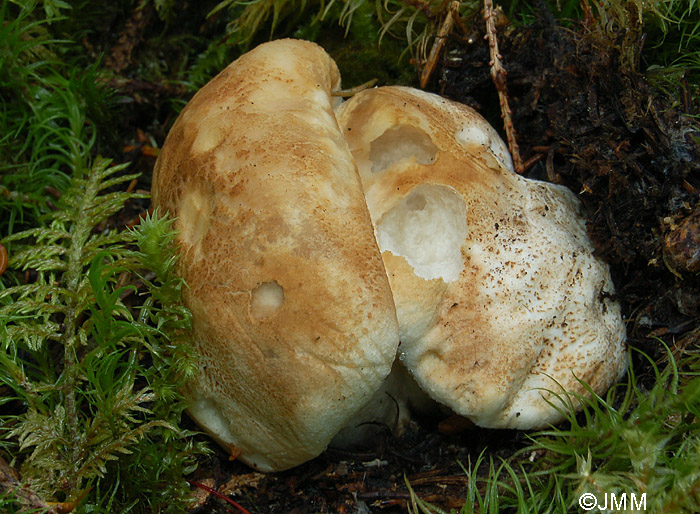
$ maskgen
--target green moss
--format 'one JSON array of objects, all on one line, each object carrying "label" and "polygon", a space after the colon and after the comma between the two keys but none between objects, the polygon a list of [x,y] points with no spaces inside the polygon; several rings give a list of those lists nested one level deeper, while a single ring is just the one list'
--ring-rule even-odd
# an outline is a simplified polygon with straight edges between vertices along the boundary
[{"label": "green moss", "polygon": [[[94,232],[96,227],[122,208],[125,201],[138,195],[112,190],[135,176],[119,174],[125,166],[113,166],[99,158],[90,170],[75,170],[70,186],[57,203],[58,209],[45,216],[45,226],[13,234],[2,241],[12,254],[9,273],[36,272],[36,279],[0,290],[0,333],[2,342],[0,382],[13,393],[0,425],[5,445],[20,462],[24,483],[45,498],[60,500],[76,497],[92,484],[103,490],[117,487],[108,469],[116,464],[128,483],[141,485],[118,494],[121,502],[137,499],[160,510],[170,505],[177,512],[188,488],[182,475],[193,465],[195,454],[201,452],[178,427],[185,404],[175,387],[192,374],[195,362],[186,345],[178,344],[189,332],[189,314],[179,302],[183,284],[174,274],[174,234],[167,219],[149,216],[133,231]],[[123,279],[142,270],[152,270],[153,280],[142,273],[140,280],[151,295],[145,303],[130,307],[122,300],[137,291],[136,285],[123,285]]]},{"label": "green moss", "polygon": [[[48,28],[49,19],[39,19],[31,8],[19,10],[4,0],[0,7],[0,166],[0,234],[13,233],[15,224],[35,223],[39,215],[48,211],[46,186],[62,191],[68,187],[71,169],[87,167],[96,138],[96,127],[106,116],[105,111],[109,109],[111,92],[104,87],[101,72],[96,62],[86,66],[79,66],[64,60],[62,53],[70,42],[53,38]],[[47,3],[51,12],[59,3]]]},{"label": "green moss", "polygon": [[314,25],[319,27],[315,40],[328,51],[337,63],[342,75],[344,87],[353,87],[376,78],[380,85],[398,84],[403,85],[417,85],[417,68],[410,62],[411,54],[406,51],[406,41],[389,35],[380,38],[382,27],[374,6],[368,2],[363,2],[353,11],[352,16],[344,19],[345,27],[341,26],[342,13],[340,5],[336,3],[327,11],[325,21],[322,26],[317,21]]}]

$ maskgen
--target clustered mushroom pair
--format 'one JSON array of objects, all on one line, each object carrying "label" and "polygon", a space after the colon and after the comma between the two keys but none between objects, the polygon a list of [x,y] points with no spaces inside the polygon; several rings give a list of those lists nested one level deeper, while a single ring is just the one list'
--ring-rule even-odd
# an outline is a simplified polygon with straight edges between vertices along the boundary
[{"label": "clustered mushroom pair", "polygon": [[184,387],[194,421],[225,447],[239,449],[242,461],[262,471],[286,470],[318,455],[330,444],[355,444],[373,419],[398,430],[406,418],[406,406],[425,412],[438,408],[464,416],[480,426],[527,429],[562,420],[558,395],[565,391],[586,395],[584,384],[601,394],[626,370],[625,330],[607,266],[594,255],[575,196],[563,187],[524,178],[514,173],[507,148],[494,129],[471,108],[405,86],[367,89],[341,104],[333,94],[341,81],[335,62],[315,43],[282,39],[261,45],[232,63],[194,96],[173,125],[155,167],[153,205],[177,218],[180,272],[188,286],[184,297],[193,317],[193,342],[200,357],[200,375]]}]

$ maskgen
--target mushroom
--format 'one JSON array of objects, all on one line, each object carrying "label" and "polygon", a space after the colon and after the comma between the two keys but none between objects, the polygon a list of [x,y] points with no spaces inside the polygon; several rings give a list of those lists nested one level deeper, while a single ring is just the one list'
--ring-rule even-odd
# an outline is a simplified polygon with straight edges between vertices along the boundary
[{"label": "mushroom", "polygon": [[373,433],[367,429],[376,419],[398,431],[407,423],[406,406],[441,404],[485,427],[533,428],[562,419],[551,394],[564,391],[586,394],[583,382],[600,394],[625,370],[624,328],[607,266],[594,255],[576,197],[563,187],[525,179],[514,173],[507,148],[493,128],[473,110],[431,94],[397,86],[366,90],[335,109],[332,94],[341,81],[335,63],[320,47],[307,41],[279,40],[261,45],[231,64],[195,95],[174,123],[157,161],[153,182],[153,204],[176,217],[180,258],[177,267],[188,285],[184,299],[193,316],[193,343],[200,357],[200,373],[181,389],[191,402],[189,415],[224,447],[240,450],[240,459],[262,471],[284,470],[315,457],[330,443],[352,445]]},{"label": "mushroom", "polygon": [[154,170],[153,204],[177,218],[180,273],[188,285],[184,299],[193,316],[193,342],[200,357],[200,375],[183,389],[191,403],[189,414],[224,447],[241,450],[240,459],[263,472],[291,468],[321,453],[336,434],[382,385],[394,361],[398,343],[398,328],[392,296],[352,156],[334,118],[331,91],[340,84],[335,62],[318,46],[309,42],[283,40],[261,45],[231,64],[196,94],[177,119],[166,140]]},{"label": "mushroom", "polygon": [[402,87],[385,87],[361,92],[338,108],[336,114],[356,161],[394,297],[400,329],[400,358],[423,390],[434,399],[481,426],[524,429],[540,427],[563,419],[553,394],[566,392],[587,395],[584,383],[601,394],[626,370],[625,329],[607,265],[596,256],[587,235],[578,199],[565,187],[524,178],[515,173],[506,146],[492,127],[472,109],[429,93]]}]

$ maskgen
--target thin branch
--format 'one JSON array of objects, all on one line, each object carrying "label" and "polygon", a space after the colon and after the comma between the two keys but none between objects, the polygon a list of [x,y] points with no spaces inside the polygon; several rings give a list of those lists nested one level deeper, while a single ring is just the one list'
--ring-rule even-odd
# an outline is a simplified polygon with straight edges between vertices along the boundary
[{"label": "thin branch", "polygon": [[495,13],[492,0],[484,0],[484,19],[486,23],[486,34],[485,38],[489,40],[489,46],[491,75],[499,97],[499,102],[502,116],[515,171],[520,174],[525,170],[520,156],[519,149],[516,139],[516,132],[511,118],[512,112],[509,106],[506,80],[507,72],[501,63],[501,56],[499,52],[496,32]]},{"label": "thin branch", "polygon": [[216,490],[201,483],[185,478],[188,483],[209,493],[214,495],[218,498],[228,503],[238,509],[241,513],[246,514],[251,514],[249,511],[233,500],[222,494]]},{"label": "thin branch", "polygon": [[364,90],[369,89],[373,87],[378,83],[378,79],[375,78],[358,86],[348,89],[344,89],[333,91],[331,92],[331,96],[337,97],[348,98]]},{"label": "thin branch", "polygon": [[437,63],[439,57],[446,42],[448,36],[456,20],[460,20],[459,15],[459,11],[460,1],[453,0],[450,4],[446,15],[435,37],[430,53],[422,70],[420,76],[420,87],[425,88],[428,83]]}]

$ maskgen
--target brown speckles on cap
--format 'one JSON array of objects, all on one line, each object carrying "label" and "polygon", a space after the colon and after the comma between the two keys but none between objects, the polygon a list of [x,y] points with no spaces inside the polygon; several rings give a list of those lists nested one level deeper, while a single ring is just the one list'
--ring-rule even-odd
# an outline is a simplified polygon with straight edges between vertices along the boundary
[{"label": "brown speckles on cap", "polygon": [[[424,390],[437,400],[481,425],[495,427],[531,428],[561,419],[559,412],[546,402],[541,389],[558,390],[557,382],[567,390],[583,393],[577,378],[587,380],[599,394],[621,375],[626,366],[625,331],[618,305],[609,298],[601,301],[600,290],[611,293],[613,289],[607,266],[593,255],[593,249],[587,238],[577,199],[563,187],[525,179],[513,173],[505,146],[492,128],[473,110],[426,93],[399,87],[385,87],[359,93],[336,111],[341,125],[355,127],[347,139],[357,160],[369,208],[375,223],[422,183],[446,186],[459,193],[466,203],[468,235],[460,250],[465,265],[459,280],[436,287],[419,277],[407,261],[384,250],[384,262],[389,274],[400,323],[403,361]],[[437,149],[437,161],[427,167],[407,158],[381,174],[372,173],[368,149],[377,137],[398,124],[415,126],[426,132]]]},{"label": "brown speckles on cap", "polygon": [[220,443],[242,449],[242,460],[261,470],[282,470],[314,457],[374,393],[385,396],[380,387],[390,368],[401,337],[401,359],[425,393],[484,426],[530,428],[558,420],[560,414],[546,401],[557,388],[583,393],[579,378],[601,394],[625,369],[624,329],[606,266],[593,255],[576,198],[562,187],[527,180],[513,173],[506,147],[493,128],[473,110],[427,93],[400,87],[377,88],[360,93],[334,111],[330,92],[339,87],[339,73],[330,57],[314,43],[285,40],[265,44],[242,56],[197,93],[174,124],[155,167],[153,203],[178,219],[181,273],[188,285],[184,297],[193,314],[194,342],[202,358],[201,373],[183,388],[192,402],[190,413]]},{"label": "brown speckles on cap", "polygon": [[193,314],[195,343],[207,367],[186,389],[194,403],[190,414],[223,445],[233,444],[243,451],[240,459],[264,470],[279,470],[295,466],[319,454],[357,409],[379,388],[391,368],[398,343],[398,329],[391,293],[353,160],[333,114],[330,91],[339,85],[339,72],[330,57],[317,45],[304,41],[280,40],[260,46],[240,58],[199,91],[180,115],[166,140],[154,173],[153,202],[179,219],[181,250],[180,271],[187,284],[186,301]]}]

